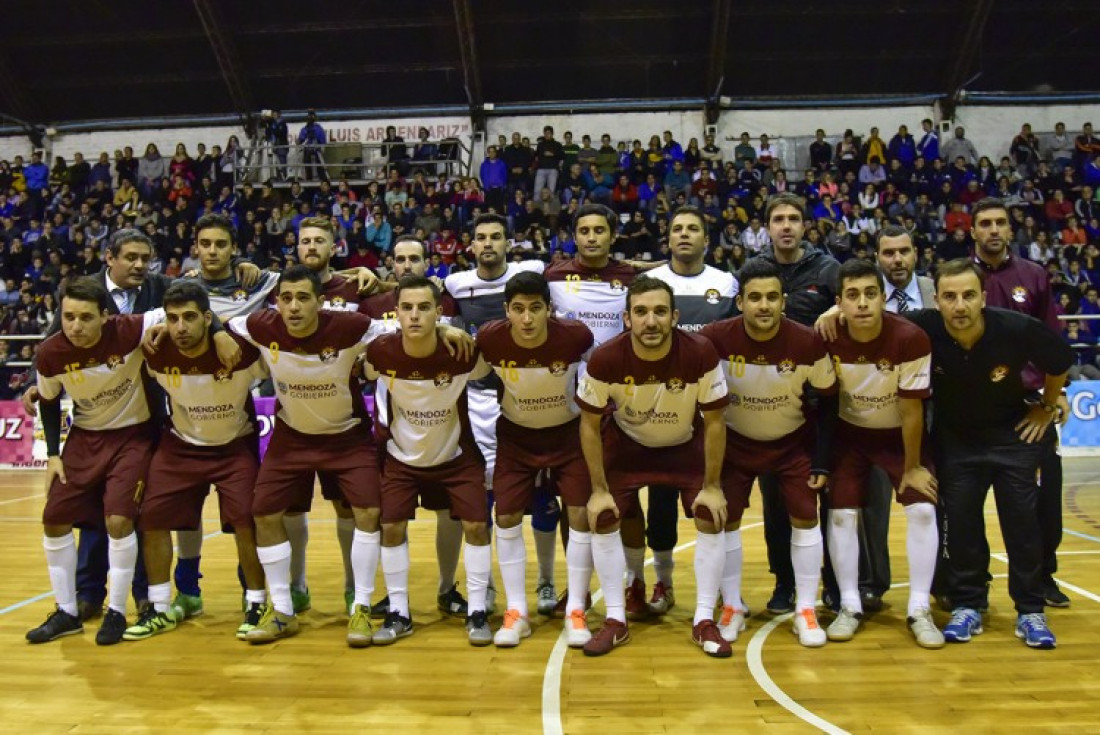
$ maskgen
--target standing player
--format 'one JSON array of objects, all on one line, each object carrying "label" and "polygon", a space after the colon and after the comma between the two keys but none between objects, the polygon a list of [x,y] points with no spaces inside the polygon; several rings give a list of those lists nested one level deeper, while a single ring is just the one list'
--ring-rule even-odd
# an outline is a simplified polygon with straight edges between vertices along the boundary
[{"label": "standing player", "polygon": [[942,648],[944,639],[931,617],[929,598],[938,549],[936,516],[937,482],[921,462],[924,427],[923,399],[930,397],[931,346],[926,334],[907,321],[885,313],[884,280],[876,265],[854,258],[841,266],[838,277],[838,304],[846,325],[830,348],[835,358],[840,394],[840,407],[835,460],[829,498],[829,538],[830,554],[840,593],[840,611],[826,631],[831,641],[849,641],[859,628],[863,612],[858,586],[859,544],[857,526],[858,510],[863,504],[870,469],[873,464],[886,470],[907,515],[907,549],[910,572],[908,624],[919,646],[927,648]]},{"label": "standing player", "polygon": [[257,350],[241,340],[243,359],[232,371],[223,367],[213,351],[208,329],[213,318],[207,293],[197,282],[177,281],[165,292],[164,305],[170,343],[145,359],[148,369],[168,395],[171,405],[171,427],[165,430],[153,456],[139,522],[148,577],[150,606],[142,611],[136,624],[126,629],[124,640],[141,640],[176,628],[178,614],[170,607],[171,591],[169,575],[172,556],[171,531],[201,527],[202,506],[212,483],[218,491],[223,529],[234,531],[238,555],[246,585],[246,613],[236,635],[241,639],[258,624],[266,601],[263,571],[257,556],[251,509],[254,485],[258,466],[255,415],[250,389],[253,381],[267,377]]},{"label": "standing player", "polygon": [[[707,340],[676,329],[677,314],[671,287],[657,279],[639,278],[629,287],[624,319],[630,331],[594,350],[576,397],[582,409],[580,442],[593,484],[587,507],[590,527],[596,532],[592,540],[594,564],[604,592],[607,611],[603,628],[583,647],[587,656],[603,655],[630,640],[625,611],[625,594],[621,582],[626,567],[618,519],[638,514],[638,488],[655,483],[679,486],[685,507],[695,511],[697,534],[695,565],[698,592],[692,639],[709,655],[723,658],[733,655],[729,643],[722,638],[713,618],[724,563],[726,503],[719,483],[725,443],[724,410],[727,403],[726,388],[717,354]],[[613,418],[601,433],[602,416],[610,406]]]},{"label": "standing player", "polygon": [[396,294],[401,333],[383,336],[371,344],[366,353],[367,377],[386,382],[389,424],[382,495],[382,564],[389,597],[389,608],[383,627],[372,637],[376,644],[390,644],[413,632],[408,593],[409,561],[407,522],[414,514],[418,495],[440,489],[449,495],[451,512],[461,520],[466,540],[464,553],[467,582],[468,613],[466,626],[470,643],[481,647],[492,642],[485,606],[491,563],[488,530],[488,510],[483,463],[471,434],[465,397],[467,381],[486,377],[491,371],[476,351],[467,358],[450,356],[438,336],[436,325],[442,310],[440,290],[430,279],[408,275],[399,283]]},{"label": "standing player", "polygon": [[[796,609],[793,630],[802,645],[815,648],[826,644],[826,632],[820,627],[814,608],[821,574],[823,543],[819,524],[818,495],[825,487],[836,411],[836,378],[832,361],[821,338],[811,330],[782,316],[785,300],[778,267],[764,259],[754,257],[740,270],[737,304],[743,316],[706,325],[699,334],[712,342],[721,358],[731,402],[725,411],[727,431],[722,481],[728,509],[725,537],[725,558],[721,589],[723,608],[718,626],[724,639],[733,642],[744,628],[747,611],[741,603],[742,547],[739,525],[755,479],[766,473],[775,473],[792,527],[790,554],[796,587]],[[805,385],[814,387],[820,398],[815,442],[804,411]]]},{"label": "standing player", "polygon": [[552,317],[550,291],[544,276],[523,271],[507,282],[504,295],[508,319],[483,325],[476,340],[486,360],[501,380],[501,415],[497,423],[498,456],[493,483],[496,509],[498,562],[507,600],[503,624],[493,638],[497,647],[511,647],[530,634],[526,597],[526,550],[522,532],[523,514],[534,501],[538,474],[551,469],[566,508],[570,534],[566,557],[568,571],[567,638],[570,647],[582,647],[591,637],[584,615],[592,570],[591,537],[585,508],[590,492],[590,480],[579,444],[579,409],[574,400],[578,368],[594,342],[591,331],[580,322]]}]

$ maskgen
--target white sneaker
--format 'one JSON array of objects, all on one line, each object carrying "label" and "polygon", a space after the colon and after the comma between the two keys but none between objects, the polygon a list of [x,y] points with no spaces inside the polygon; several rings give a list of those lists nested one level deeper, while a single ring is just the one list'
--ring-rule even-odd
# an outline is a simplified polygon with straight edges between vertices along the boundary
[{"label": "white sneaker", "polygon": [[825,645],[828,637],[818,622],[815,611],[810,607],[799,611],[794,614],[792,632],[798,636],[800,644],[806,647],[821,647]]},{"label": "white sneaker", "polygon": [[498,629],[493,638],[493,643],[499,648],[517,647],[522,639],[530,636],[532,632],[527,618],[520,615],[519,610],[510,609],[505,612],[502,626]]},{"label": "white sneaker", "polygon": [[860,626],[862,618],[862,613],[851,610],[847,608],[842,608],[835,620],[827,627],[827,636],[830,641],[849,641],[854,637]]},{"label": "white sneaker", "polygon": [[567,643],[570,648],[581,648],[592,639],[592,634],[587,625],[585,614],[583,610],[575,610],[566,618],[565,625]]},{"label": "white sneaker", "polygon": [[537,586],[537,612],[541,615],[548,617],[553,615],[554,609],[557,604],[557,595],[554,583],[551,581],[540,580]]},{"label": "white sneaker", "polygon": [[728,642],[734,642],[738,639],[739,633],[746,629],[746,611],[730,606],[724,606],[718,620],[718,626],[721,637]]},{"label": "white sneaker", "polygon": [[935,624],[929,608],[922,608],[915,611],[914,615],[908,618],[908,625],[918,645],[923,648],[936,649],[944,647],[945,639],[942,633]]}]

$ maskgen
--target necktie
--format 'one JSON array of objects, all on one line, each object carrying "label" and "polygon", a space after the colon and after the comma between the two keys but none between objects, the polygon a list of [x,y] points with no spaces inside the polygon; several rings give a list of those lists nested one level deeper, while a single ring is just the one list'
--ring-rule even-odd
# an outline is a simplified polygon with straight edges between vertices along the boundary
[{"label": "necktie", "polygon": [[906,292],[900,289],[896,289],[894,293],[894,298],[897,304],[897,313],[901,314],[907,312],[909,309],[909,298]]},{"label": "necktie", "polygon": [[117,293],[121,294],[122,298],[122,302],[119,307],[120,314],[131,314],[133,310],[133,304],[134,300],[132,291],[123,289],[117,289]]}]

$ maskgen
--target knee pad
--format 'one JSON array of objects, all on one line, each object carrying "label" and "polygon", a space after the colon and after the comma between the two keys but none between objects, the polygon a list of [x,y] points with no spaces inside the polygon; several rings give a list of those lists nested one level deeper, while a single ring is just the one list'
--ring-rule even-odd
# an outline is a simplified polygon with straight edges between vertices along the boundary
[{"label": "knee pad", "polygon": [[554,532],[557,528],[560,519],[561,509],[558,500],[548,488],[544,486],[536,490],[534,501],[531,508],[531,523],[534,530],[542,532]]}]

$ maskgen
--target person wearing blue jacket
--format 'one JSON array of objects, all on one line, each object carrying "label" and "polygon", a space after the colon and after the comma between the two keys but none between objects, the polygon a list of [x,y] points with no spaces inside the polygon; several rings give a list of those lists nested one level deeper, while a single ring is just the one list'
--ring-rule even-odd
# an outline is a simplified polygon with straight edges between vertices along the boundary
[{"label": "person wearing blue jacket", "polygon": [[485,193],[485,202],[487,206],[492,207],[499,213],[503,213],[505,189],[507,185],[508,175],[508,167],[499,156],[497,146],[489,145],[486,150],[486,156],[480,167],[480,175],[482,187]]},{"label": "person wearing blue jacket", "polygon": [[322,126],[318,123],[315,111],[311,109],[307,113],[307,122],[298,134],[297,141],[303,148],[303,165],[307,181],[315,177],[328,180],[328,176],[322,158],[321,149],[327,142],[327,136]]},{"label": "person wearing blue jacket", "polygon": [[32,155],[32,162],[24,167],[23,171],[26,182],[27,191],[31,196],[36,198],[41,197],[42,190],[48,187],[49,177],[49,168],[42,160],[41,153],[35,152]]},{"label": "person wearing blue jacket", "polygon": [[917,155],[917,150],[914,138],[909,132],[906,125],[900,125],[896,135],[891,138],[887,150],[888,160],[898,160],[906,171],[911,170]]},{"label": "person wearing blue jacket", "polygon": [[928,162],[940,157],[939,139],[931,119],[924,119],[921,124],[923,132],[923,136],[917,144],[917,153]]}]

